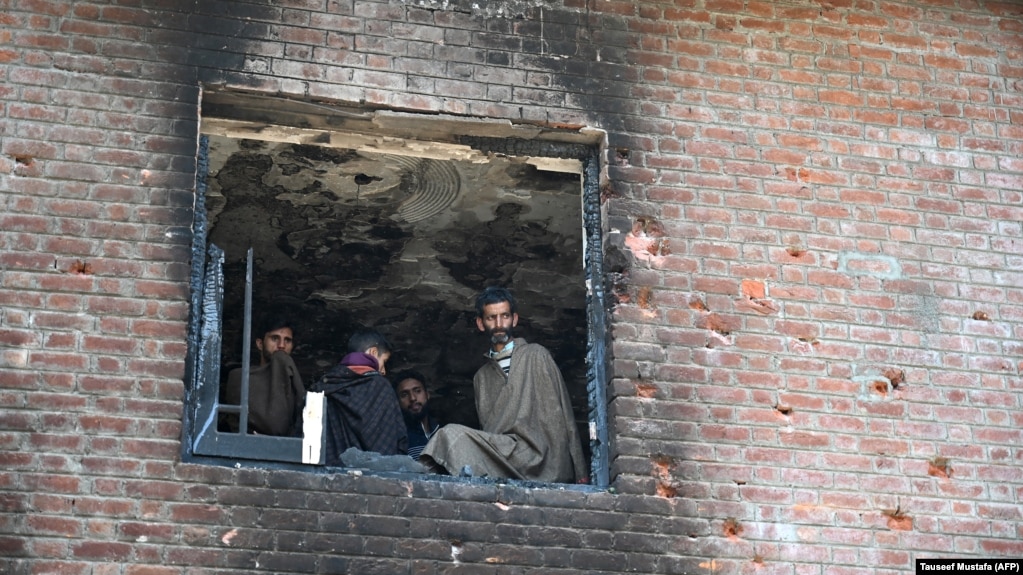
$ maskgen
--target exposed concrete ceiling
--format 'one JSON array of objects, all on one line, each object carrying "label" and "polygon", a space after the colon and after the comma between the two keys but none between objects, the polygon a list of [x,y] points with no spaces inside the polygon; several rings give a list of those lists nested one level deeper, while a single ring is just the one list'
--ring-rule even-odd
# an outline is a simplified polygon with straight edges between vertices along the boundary
[{"label": "exposed concrete ceiling", "polygon": [[[454,142],[452,131],[465,131],[465,122],[447,125],[389,114],[359,120],[381,133],[414,132],[430,134],[432,141],[331,130],[282,128],[275,124],[204,119],[203,131],[210,135],[207,198],[209,241],[225,250],[224,360],[228,363],[240,360],[245,252],[252,246],[255,262],[253,296],[255,316],[272,306],[284,306],[296,316],[298,325],[295,357],[305,378],[312,380],[343,357],[348,336],[359,326],[375,327],[389,337],[397,348],[388,371],[414,367],[428,375],[436,406],[453,422],[476,424],[470,382],[487,344],[474,328],[474,294],[489,284],[511,287],[520,301],[520,334],[549,346],[562,368],[580,421],[586,421],[585,360],[587,333],[579,160],[484,153]],[[498,135],[515,131],[504,123],[490,126]],[[490,135],[485,124],[476,124],[476,135]],[[539,130],[527,127],[532,137],[541,137]]]}]

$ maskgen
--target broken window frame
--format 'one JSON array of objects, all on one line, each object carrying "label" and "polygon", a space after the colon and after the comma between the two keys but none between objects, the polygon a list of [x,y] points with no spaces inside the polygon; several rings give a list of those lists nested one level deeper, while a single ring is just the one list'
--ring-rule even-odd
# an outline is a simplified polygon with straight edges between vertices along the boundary
[{"label": "broken window frame", "polygon": [[[252,315],[251,310],[252,252],[250,248],[247,257],[245,314],[243,335],[242,380],[241,400],[239,405],[224,404],[219,401],[221,377],[220,362],[221,327],[223,314],[223,272],[224,252],[212,243],[208,249],[208,256],[201,295],[202,324],[193,389],[198,393],[193,419],[197,426],[191,451],[197,455],[220,457],[234,457],[294,463],[323,463],[319,459],[312,461],[303,455],[308,452],[301,437],[284,437],[248,434],[250,348]],[[218,424],[222,414],[236,414],[239,419],[239,432],[221,430]]]},{"label": "broken window frame", "polygon": [[[219,401],[221,377],[221,337],[224,291],[224,252],[215,245],[206,246],[208,223],[206,219],[205,198],[208,167],[208,139],[201,135],[198,153],[195,210],[193,229],[192,295],[189,331],[189,361],[187,366],[186,407],[184,414],[183,456],[223,457],[302,464],[303,438],[247,434],[249,341],[251,330],[251,253],[249,258],[246,281],[245,342],[243,352],[243,366],[246,370],[243,385],[243,400],[240,406],[222,406]],[[220,413],[239,413],[240,432],[221,431],[218,427]]]},{"label": "broken window frame", "polygon": [[[207,133],[200,133],[198,150],[193,229],[191,283],[192,287],[182,439],[182,459],[190,461],[206,460],[235,465],[244,461],[272,466],[290,466],[298,464],[307,469],[323,468],[318,461],[303,461],[303,451],[311,451],[302,437],[277,437],[220,431],[217,424],[219,413],[237,411],[246,418],[247,405],[226,408],[219,403],[221,347],[224,289],[224,252],[214,245],[207,246],[208,224],[205,203],[209,157],[209,143]],[[549,139],[537,142],[506,134],[494,137],[461,136],[457,145],[482,152],[578,160],[581,165],[582,204],[588,335],[587,352],[588,433],[590,445],[590,485],[605,489],[609,484],[609,429],[606,388],[609,382],[610,349],[609,315],[604,292],[603,252],[605,232],[599,193],[601,170],[599,147],[590,134],[587,141]],[[248,365],[250,340],[251,310],[247,304],[243,364]],[[244,120],[225,117],[226,125],[244,125]],[[318,134],[317,141],[331,141],[329,134]],[[224,116],[230,105],[217,108]],[[247,280],[252,281],[250,263]]]}]

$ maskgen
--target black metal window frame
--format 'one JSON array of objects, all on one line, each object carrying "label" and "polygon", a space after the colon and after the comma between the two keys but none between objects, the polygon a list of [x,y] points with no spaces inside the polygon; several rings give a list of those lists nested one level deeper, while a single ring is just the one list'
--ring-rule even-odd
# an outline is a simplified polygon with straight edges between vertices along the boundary
[{"label": "black metal window frame", "polygon": [[[236,407],[226,407],[219,404],[224,280],[224,252],[215,245],[207,245],[208,227],[205,202],[209,161],[209,144],[207,135],[199,135],[193,228],[190,311],[182,440],[182,460],[207,460],[225,464],[258,463],[269,466],[291,466],[298,464],[307,469],[317,469],[316,465],[303,464],[303,438],[258,435],[221,431],[216,423],[220,413],[236,410],[242,422],[247,418],[247,401]],[[609,484],[609,425],[607,409],[610,357],[609,313],[604,292],[603,245],[604,233],[599,189],[600,163],[597,147],[578,144],[533,143],[510,139],[465,137],[462,142],[480,150],[520,154],[523,147],[535,149],[539,146],[542,156],[576,158],[582,162],[583,214],[585,237],[584,265],[586,270],[588,331],[587,354],[587,378],[589,439],[591,449],[590,486],[605,489]],[[244,341],[247,349],[251,318],[247,317]]]}]

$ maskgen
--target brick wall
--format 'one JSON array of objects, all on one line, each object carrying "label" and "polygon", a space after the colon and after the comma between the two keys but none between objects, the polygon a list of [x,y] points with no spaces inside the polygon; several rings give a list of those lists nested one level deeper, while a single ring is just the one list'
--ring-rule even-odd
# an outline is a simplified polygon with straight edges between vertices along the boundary
[{"label": "brick wall", "polygon": [[[305,0],[197,2],[0,0],[0,572],[160,575],[223,572],[417,573],[908,573],[919,556],[1020,557],[1023,544],[1023,8],[1014,2],[739,1],[504,3]],[[608,256],[625,255],[614,295],[614,376],[611,382],[612,491],[581,491],[222,467],[179,461],[199,84],[331,101],[608,130]]]}]

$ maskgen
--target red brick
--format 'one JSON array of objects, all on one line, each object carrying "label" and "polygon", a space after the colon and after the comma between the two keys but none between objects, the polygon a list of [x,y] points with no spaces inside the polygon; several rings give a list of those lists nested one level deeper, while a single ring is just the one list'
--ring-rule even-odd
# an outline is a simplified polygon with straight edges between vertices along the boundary
[{"label": "red brick", "polygon": [[87,357],[79,354],[70,354],[39,352],[31,352],[29,358],[29,364],[41,369],[58,369],[70,371],[81,371],[85,369],[87,365]]},{"label": "red brick", "polygon": [[35,514],[29,514],[26,518],[26,524],[32,531],[42,535],[46,535],[66,537],[80,537],[82,533],[82,521],[77,519],[66,519]]},{"label": "red brick", "polygon": [[40,341],[39,334],[26,330],[12,330],[0,329],[0,342],[6,346],[17,347],[35,347],[39,345]]},{"label": "red brick", "polygon": [[79,558],[97,560],[112,561],[125,560],[130,558],[132,546],[126,543],[93,541],[82,541],[84,542],[72,543],[72,555]]},{"label": "red brick", "polygon": [[183,338],[185,326],[179,322],[160,321],[152,320],[138,319],[132,322],[131,329],[132,336],[148,337]]},{"label": "red brick", "polygon": [[[70,329],[78,331],[84,331],[92,328],[92,319],[85,316],[76,316],[63,313],[51,313],[41,311],[34,313],[33,324],[40,327],[48,329]],[[52,303],[53,299],[51,297],[48,301]],[[77,301],[78,298],[73,298]]]},{"label": "red brick", "polygon": [[798,449],[826,447],[830,445],[830,435],[808,432],[790,431],[784,431],[779,434],[781,445],[786,445],[794,447]]}]

